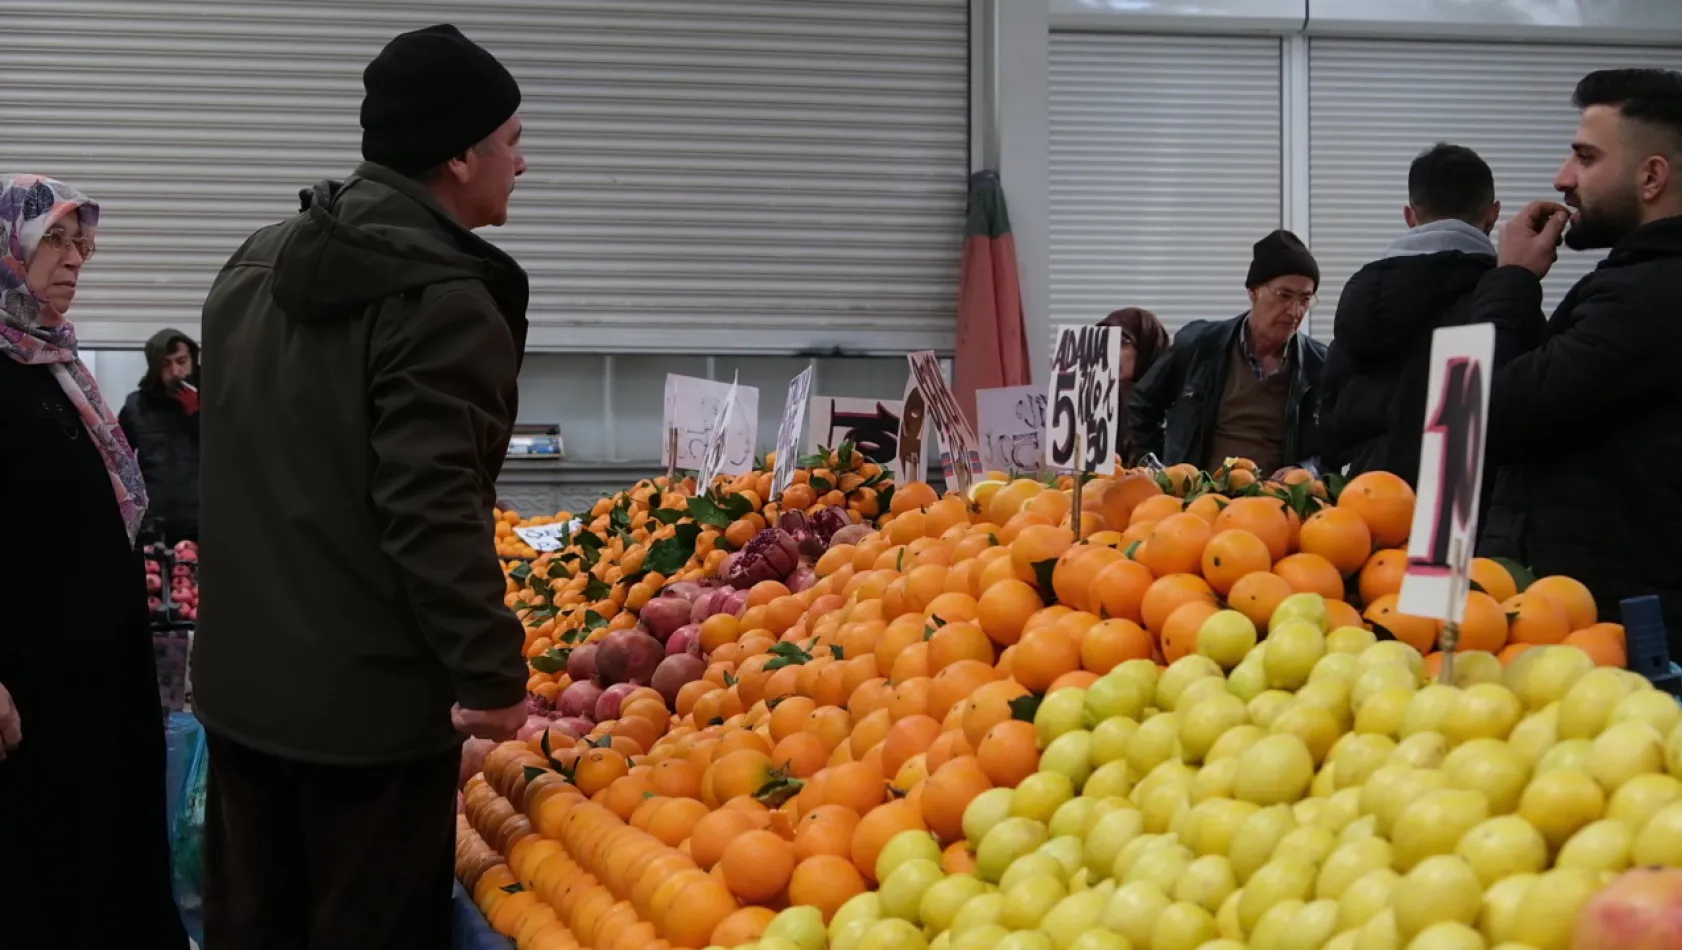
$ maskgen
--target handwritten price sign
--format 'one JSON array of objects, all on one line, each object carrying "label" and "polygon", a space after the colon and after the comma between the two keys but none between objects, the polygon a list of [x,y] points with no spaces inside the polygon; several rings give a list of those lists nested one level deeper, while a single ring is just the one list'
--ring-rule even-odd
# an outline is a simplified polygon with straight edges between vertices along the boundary
[{"label": "handwritten price sign", "polygon": [[[1108,475],[1116,473],[1114,437],[1119,413],[1120,331],[1109,326],[1060,326],[1058,330],[1047,402],[1046,467],[1059,471],[1077,470]],[[1084,436],[1085,458],[1075,458]]]},{"label": "handwritten price sign", "polygon": [[797,458],[797,444],[807,405],[814,370],[810,366],[790,381],[784,409],[777,434],[776,453],[773,482],[773,497],[779,497],[793,482]]},{"label": "handwritten price sign", "polygon": [[1047,402],[1045,393],[1031,385],[976,390],[978,424],[984,464],[993,469],[1019,473],[1037,471],[1041,466],[1044,455],[1042,448]]}]

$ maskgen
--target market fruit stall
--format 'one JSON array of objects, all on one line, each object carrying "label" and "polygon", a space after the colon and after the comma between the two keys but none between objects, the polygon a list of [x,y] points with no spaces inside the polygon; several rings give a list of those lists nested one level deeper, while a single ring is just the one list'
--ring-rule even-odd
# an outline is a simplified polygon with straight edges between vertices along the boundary
[{"label": "market fruit stall", "polygon": [[1343,950],[1682,946],[1682,706],[1626,668],[1623,628],[1604,623],[1582,583],[1478,558],[1450,683],[1441,680],[1440,623],[1397,608],[1415,498],[1403,480],[1381,473],[1323,481],[1302,470],[1270,482],[1240,459],[1213,473],[1184,466],[1086,481],[1077,508],[1070,480],[990,477],[962,496],[890,481],[844,448],[803,462],[794,487],[775,499],[764,471],[697,489],[692,480],[648,480],[596,504],[560,551],[507,561],[510,605],[526,619],[532,717],[517,741],[470,744],[458,825],[457,876],[494,928],[523,948],[613,948],[1207,950],[1322,947]]}]

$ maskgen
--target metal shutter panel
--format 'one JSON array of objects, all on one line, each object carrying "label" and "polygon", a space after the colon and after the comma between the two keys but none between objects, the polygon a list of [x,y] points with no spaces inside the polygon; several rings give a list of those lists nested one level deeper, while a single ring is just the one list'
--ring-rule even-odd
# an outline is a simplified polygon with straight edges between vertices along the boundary
[{"label": "metal shutter panel", "polygon": [[1278,39],[1053,33],[1050,48],[1050,271],[1052,324],[1090,324],[1121,307],[1140,306],[1156,312],[1172,331],[1194,319],[1226,319],[1248,309],[1243,285],[1254,241],[1281,225],[1281,51]]},{"label": "metal shutter panel", "polygon": [[[1441,140],[1473,148],[1491,165],[1504,220],[1532,200],[1559,198],[1551,183],[1566,158],[1579,115],[1570,100],[1575,85],[1586,73],[1606,67],[1651,66],[1674,68],[1682,49],[1421,41],[1387,41],[1318,38],[1310,41],[1310,238],[1323,272],[1317,325],[1328,339],[1342,283],[1406,228],[1402,217],[1409,164],[1419,153]],[[1605,252],[1578,252],[1565,248],[1545,281],[1545,305],[1551,310],[1573,283],[1596,265]]]},{"label": "metal shutter panel", "polygon": [[533,349],[657,352],[792,352],[816,346],[894,352],[923,347],[951,350],[969,154],[968,0],[543,0],[301,2],[125,0],[14,0],[7,5],[6,29],[19,40],[0,55],[0,87],[42,94],[11,97],[5,113],[6,167],[65,178],[103,203],[102,245],[74,314],[86,345],[135,345],[163,324],[194,329],[205,293],[220,266],[252,230],[296,212],[298,190],[320,178],[345,176],[359,159],[361,70],[392,35],[432,23],[451,21],[498,56],[522,82],[529,170],[515,196],[508,228],[486,231],[531,271]]}]

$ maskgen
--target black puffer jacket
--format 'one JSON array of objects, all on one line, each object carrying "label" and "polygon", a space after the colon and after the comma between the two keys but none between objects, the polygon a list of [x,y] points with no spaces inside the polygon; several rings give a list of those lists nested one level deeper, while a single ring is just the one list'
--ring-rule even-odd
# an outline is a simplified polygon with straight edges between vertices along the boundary
[{"label": "black puffer jacket", "polygon": [[[1618,621],[1620,600],[1649,593],[1661,596],[1674,657],[1682,654],[1682,484],[1673,475],[1682,465],[1682,377],[1675,365],[1682,348],[1682,216],[1640,226],[1617,244],[1606,259],[1573,287],[1547,322],[1543,342],[1497,371],[1491,397],[1486,468],[1501,467],[1494,502],[1482,534],[1478,553],[1513,557],[1542,575],[1567,574],[1584,582],[1593,592],[1603,620]],[[1540,323],[1541,284],[1528,270],[1511,266],[1497,268],[1482,280],[1474,297],[1474,318],[1496,322],[1527,319]]]},{"label": "black puffer jacket", "polygon": [[196,373],[199,359],[199,345],[180,330],[166,329],[154,334],[145,346],[148,368],[136,391],[130,394],[119,414],[120,425],[138,455],[149,498],[145,529],[160,535],[165,541],[197,540],[199,525],[199,420],[196,412],[191,412],[159,382],[161,363],[178,342],[187,344]]},{"label": "black puffer jacket", "polygon": [[1346,284],[1339,299],[1323,382],[1321,433],[1327,455],[1348,465],[1349,476],[1377,470],[1393,472],[1416,486],[1433,333],[1437,328],[1467,324],[1471,316],[1471,295],[1481,277],[1495,267],[1495,257],[1450,250],[1437,253],[1387,257],[1364,266]]},{"label": "black puffer jacket", "polygon": [[[1186,462],[1200,466],[1206,464],[1232,356],[1248,313],[1222,321],[1194,321],[1179,329],[1170,348],[1135,385],[1128,412],[1135,460],[1151,452],[1166,466]],[[1284,464],[1301,464],[1319,455],[1317,423],[1322,372],[1327,348],[1301,331],[1292,337],[1289,372],[1291,376],[1285,411]]]}]

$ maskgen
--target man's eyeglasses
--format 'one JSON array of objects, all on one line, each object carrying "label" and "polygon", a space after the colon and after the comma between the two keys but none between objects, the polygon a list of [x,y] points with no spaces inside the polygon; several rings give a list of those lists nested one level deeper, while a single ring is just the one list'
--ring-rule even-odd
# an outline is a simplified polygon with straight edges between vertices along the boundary
[{"label": "man's eyeglasses", "polygon": [[1270,292],[1287,306],[1300,306],[1306,309],[1311,309],[1317,304],[1317,294],[1303,294],[1281,288],[1270,288]]},{"label": "man's eyeglasses", "polygon": [[84,261],[91,259],[97,248],[92,238],[83,236],[71,237],[65,230],[51,230],[43,233],[40,244],[61,249],[73,247],[79,252]]}]

